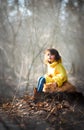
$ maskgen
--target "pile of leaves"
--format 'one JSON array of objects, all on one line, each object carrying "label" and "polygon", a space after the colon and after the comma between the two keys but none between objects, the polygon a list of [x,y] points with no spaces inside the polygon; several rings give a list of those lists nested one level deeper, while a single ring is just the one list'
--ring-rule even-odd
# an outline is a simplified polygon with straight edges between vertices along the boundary
[{"label": "pile of leaves", "polygon": [[[61,130],[70,130],[68,129],[79,130],[79,129],[83,130],[84,126],[84,96],[80,93],[74,92],[76,93],[51,93],[53,94],[47,93],[40,93],[35,99],[34,97],[27,94],[20,98],[15,98],[11,101],[7,101],[6,103],[1,103],[0,108],[0,114],[4,115],[0,120],[2,121],[6,119],[7,121],[9,118],[9,124],[6,124],[8,128],[12,128],[14,125],[12,124],[16,124],[16,127],[18,127],[18,130],[20,129],[24,130],[28,129],[29,130],[42,130],[56,130],[54,129]],[[9,126],[9,125],[11,121],[12,126]]]}]

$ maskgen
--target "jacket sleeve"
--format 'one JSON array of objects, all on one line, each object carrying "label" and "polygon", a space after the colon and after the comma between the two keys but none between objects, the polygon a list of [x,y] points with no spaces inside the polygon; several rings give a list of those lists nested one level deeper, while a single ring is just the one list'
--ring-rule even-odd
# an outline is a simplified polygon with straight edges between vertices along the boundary
[{"label": "jacket sleeve", "polygon": [[65,82],[67,80],[67,76],[66,71],[62,64],[59,64],[56,68],[55,72],[53,76],[52,80],[58,84],[58,87],[61,87],[64,81]]},{"label": "jacket sleeve", "polygon": [[44,75],[44,76],[46,80],[46,83],[53,83],[54,81],[53,77],[52,77],[47,74]]}]

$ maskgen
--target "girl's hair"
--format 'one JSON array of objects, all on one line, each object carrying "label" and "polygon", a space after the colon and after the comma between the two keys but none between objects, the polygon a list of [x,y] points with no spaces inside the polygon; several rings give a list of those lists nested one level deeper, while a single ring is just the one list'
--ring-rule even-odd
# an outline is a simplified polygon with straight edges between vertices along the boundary
[{"label": "girl's hair", "polygon": [[61,61],[61,56],[60,56],[58,51],[56,49],[53,48],[47,49],[45,52],[46,55],[46,52],[50,52],[52,54],[50,55],[55,55],[55,60],[57,61]]}]

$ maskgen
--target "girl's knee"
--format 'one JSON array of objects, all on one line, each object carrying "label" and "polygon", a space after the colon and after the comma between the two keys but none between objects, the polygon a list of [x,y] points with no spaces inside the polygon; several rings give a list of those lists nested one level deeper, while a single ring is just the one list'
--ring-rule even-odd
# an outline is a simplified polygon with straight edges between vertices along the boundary
[{"label": "girl's knee", "polygon": [[45,83],[45,79],[44,76],[41,76],[39,79],[39,81],[44,81]]}]

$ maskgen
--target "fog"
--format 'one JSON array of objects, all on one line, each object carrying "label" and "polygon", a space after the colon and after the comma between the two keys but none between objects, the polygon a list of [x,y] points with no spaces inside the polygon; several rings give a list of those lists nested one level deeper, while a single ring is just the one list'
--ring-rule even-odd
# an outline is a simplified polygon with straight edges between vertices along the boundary
[{"label": "fog", "polygon": [[28,91],[29,93],[32,92],[34,87],[36,87],[37,83],[38,77],[44,74],[46,69],[43,59],[44,53],[44,49],[52,47],[57,48],[62,57],[63,64],[65,67],[67,71],[70,82],[74,84],[77,88],[79,91],[83,92],[84,88],[83,89],[84,83],[84,73],[83,69],[84,65],[84,44],[83,46],[84,38],[84,1],[82,0],[5,0],[0,0],[0,95],[5,95],[3,96],[10,97],[15,95],[19,95],[23,94]]}]

